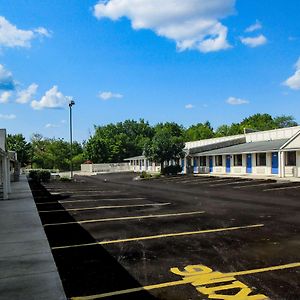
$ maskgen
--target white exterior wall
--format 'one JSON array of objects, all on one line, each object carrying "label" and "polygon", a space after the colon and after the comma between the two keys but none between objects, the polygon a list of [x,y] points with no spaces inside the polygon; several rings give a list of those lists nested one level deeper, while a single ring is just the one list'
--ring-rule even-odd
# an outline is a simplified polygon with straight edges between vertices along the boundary
[{"label": "white exterior wall", "polygon": [[0,129],[0,147],[1,151],[0,156],[1,163],[0,170],[0,178],[3,189],[3,199],[8,199],[8,195],[11,191],[10,178],[10,160],[7,152],[6,151],[6,129]]},{"label": "white exterior wall", "polygon": [[246,142],[250,142],[265,141],[270,140],[287,139],[291,138],[295,134],[300,131],[300,126],[296,126],[294,127],[284,128],[280,129],[276,129],[272,130],[264,131],[249,133],[246,134]]},{"label": "white exterior wall", "polygon": [[[270,175],[276,176],[278,175],[279,177],[279,173],[277,174],[272,174],[272,154],[273,153],[269,152],[267,153],[266,154],[266,166],[256,166],[256,154],[252,154],[252,174],[257,175],[265,175],[269,176]],[[280,160],[279,162],[279,170],[280,168]]]},{"label": "white exterior wall", "polygon": [[87,172],[91,173],[96,172],[121,172],[130,171],[130,164],[128,163],[112,163],[108,164],[82,164],[81,167],[81,171],[83,172]]}]

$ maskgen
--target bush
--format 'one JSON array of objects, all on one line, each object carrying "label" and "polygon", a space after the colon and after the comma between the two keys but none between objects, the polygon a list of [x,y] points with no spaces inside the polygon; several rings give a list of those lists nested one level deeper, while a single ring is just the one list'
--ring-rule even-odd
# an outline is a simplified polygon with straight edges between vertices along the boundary
[{"label": "bush", "polygon": [[163,169],[161,172],[163,175],[175,175],[182,171],[182,167],[179,165],[170,165],[172,166],[168,166],[164,168]]},{"label": "bush", "polygon": [[41,181],[44,182],[49,182],[49,181],[51,177],[51,173],[48,171],[43,170],[39,171],[39,176]]},{"label": "bush", "polygon": [[30,170],[29,173],[29,178],[33,180],[34,181],[39,181],[39,177],[38,172],[37,170]]},{"label": "bush", "polygon": [[141,176],[140,174],[140,178],[146,179],[147,178],[151,178],[151,174],[147,173],[146,171],[142,171]]},{"label": "bush", "polygon": [[51,173],[49,171],[43,170],[30,170],[29,173],[29,179],[30,177],[33,181],[40,182],[47,182],[49,181],[51,177]]}]

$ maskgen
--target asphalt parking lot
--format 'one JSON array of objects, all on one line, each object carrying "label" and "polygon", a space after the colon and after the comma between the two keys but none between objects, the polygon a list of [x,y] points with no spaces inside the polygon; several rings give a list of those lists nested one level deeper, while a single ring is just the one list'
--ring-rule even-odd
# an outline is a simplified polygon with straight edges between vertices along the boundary
[{"label": "asphalt parking lot", "polygon": [[76,177],[76,182],[52,182],[43,185],[31,184],[33,195],[58,268],[67,297],[73,299],[186,299],[300,299],[300,183],[280,182],[273,180],[257,180],[234,178],[195,176],[179,176],[140,181],[133,181],[134,174],[112,174],[87,177]]}]

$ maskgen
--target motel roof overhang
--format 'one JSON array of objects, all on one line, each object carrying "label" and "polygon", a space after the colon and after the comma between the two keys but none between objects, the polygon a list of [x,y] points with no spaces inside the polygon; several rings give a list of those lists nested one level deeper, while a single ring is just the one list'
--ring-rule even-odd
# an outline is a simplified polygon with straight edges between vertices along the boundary
[{"label": "motel roof overhang", "polygon": [[204,156],[221,155],[242,154],[252,153],[269,152],[278,151],[290,140],[288,139],[277,139],[279,140],[260,141],[256,142],[252,142],[235,145],[221,148],[209,151],[199,152],[192,155],[194,156]]},{"label": "motel roof overhang", "polygon": [[244,144],[246,141],[245,137],[240,137],[242,138],[237,138],[220,142],[216,143],[209,144],[201,146],[195,147],[189,149],[185,149],[185,151],[187,155],[196,156],[200,153],[212,151],[222,148],[222,149],[226,147],[233,146],[237,145]]}]

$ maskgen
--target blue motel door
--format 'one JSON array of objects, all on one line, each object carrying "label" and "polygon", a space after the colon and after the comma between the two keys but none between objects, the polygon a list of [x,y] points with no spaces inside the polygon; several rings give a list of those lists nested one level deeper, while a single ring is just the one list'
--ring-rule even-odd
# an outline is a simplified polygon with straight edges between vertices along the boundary
[{"label": "blue motel door", "polygon": [[211,155],[209,158],[209,172],[213,172],[213,159]]},{"label": "blue motel door", "polygon": [[272,174],[278,174],[278,164],[279,166],[278,159],[278,154],[277,152],[273,152],[272,155]]},{"label": "blue motel door", "polygon": [[246,172],[248,173],[252,173],[252,156],[251,154],[247,154],[246,167]]},{"label": "blue motel door", "polygon": [[198,172],[197,160],[198,159],[194,158],[193,163],[193,172],[196,173]]},{"label": "blue motel door", "polygon": [[231,159],[230,155],[227,155],[226,158],[226,173],[230,173],[231,169]]}]

